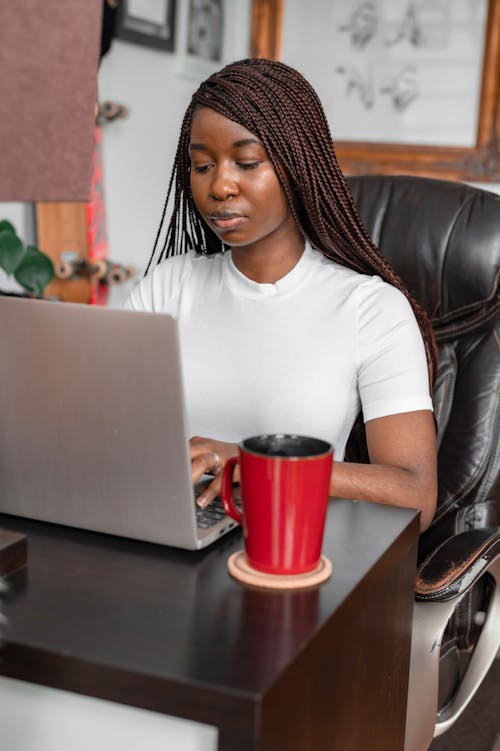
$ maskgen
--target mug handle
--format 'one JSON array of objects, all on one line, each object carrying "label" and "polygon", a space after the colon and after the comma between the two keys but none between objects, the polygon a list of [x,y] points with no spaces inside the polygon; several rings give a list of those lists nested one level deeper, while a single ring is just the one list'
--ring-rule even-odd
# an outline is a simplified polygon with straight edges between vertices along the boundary
[{"label": "mug handle", "polygon": [[233,499],[233,475],[235,466],[239,463],[239,457],[230,457],[226,463],[223,471],[221,491],[221,497],[222,503],[225,513],[240,524],[243,524],[243,516],[239,509],[236,506]]}]

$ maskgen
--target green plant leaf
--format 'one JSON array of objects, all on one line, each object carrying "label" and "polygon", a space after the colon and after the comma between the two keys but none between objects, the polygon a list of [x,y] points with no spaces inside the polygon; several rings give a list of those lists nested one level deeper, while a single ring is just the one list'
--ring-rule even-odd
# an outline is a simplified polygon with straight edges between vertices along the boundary
[{"label": "green plant leaf", "polygon": [[1,220],[0,223],[0,232],[4,231],[8,231],[12,234],[16,235],[16,231],[12,224],[9,221],[5,220]]},{"label": "green plant leaf", "polygon": [[[13,273],[19,265],[26,251],[22,242],[15,232],[13,233],[7,228],[0,229],[0,265],[9,275]],[[2,222],[3,225],[10,224],[7,222]]]},{"label": "green plant leaf", "polygon": [[34,295],[40,296],[47,285],[52,279],[54,275],[54,269],[53,264],[50,258],[33,246],[28,246],[20,264],[14,272],[14,276],[17,282]]}]

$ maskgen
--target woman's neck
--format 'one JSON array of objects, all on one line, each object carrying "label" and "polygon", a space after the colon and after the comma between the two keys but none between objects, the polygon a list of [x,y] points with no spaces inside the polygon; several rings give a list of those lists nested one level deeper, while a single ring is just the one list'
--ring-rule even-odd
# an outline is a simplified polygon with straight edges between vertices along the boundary
[{"label": "woman's neck", "polygon": [[298,262],[304,251],[305,244],[303,238],[297,233],[297,237],[288,240],[284,243],[272,242],[268,243],[262,242],[253,245],[236,247],[231,248],[232,261],[241,273],[254,282],[274,284],[289,273]]}]

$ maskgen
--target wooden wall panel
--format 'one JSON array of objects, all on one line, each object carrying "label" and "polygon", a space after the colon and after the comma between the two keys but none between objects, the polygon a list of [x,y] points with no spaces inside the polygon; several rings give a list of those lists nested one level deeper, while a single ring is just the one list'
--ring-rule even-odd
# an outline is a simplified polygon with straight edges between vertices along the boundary
[{"label": "wooden wall panel", "polygon": [[[37,236],[38,247],[44,252],[57,264],[63,251],[75,251],[83,258],[87,258],[87,233],[86,204],[77,202],[71,203],[38,203],[36,208]],[[46,289],[44,295],[48,297],[54,296],[64,301],[70,301],[82,303],[88,303],[90,298],[90,280],[80,277],[74,280],[63,280],[55,278]]]}]

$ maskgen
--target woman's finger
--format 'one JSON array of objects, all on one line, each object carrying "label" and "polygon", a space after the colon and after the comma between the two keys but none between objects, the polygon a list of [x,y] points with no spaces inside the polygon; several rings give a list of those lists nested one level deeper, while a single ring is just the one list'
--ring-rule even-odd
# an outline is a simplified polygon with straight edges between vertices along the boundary
[{"label": "woman's finger", "polygon": [[221,486],[221,477],[222,476],[218,475],[203,492],[197,499],[197,503],[199,507],[204,508],[210,504],[220,494]]},{"label": "woman's finger", "polygon": [[190,455],[192,459],[197,457],[206,452],[211,442],[210,439],[200,437],[196,436],[189,440],[189,447]]},{"label": "woman's finger", "polygon": [[215,474],[219,472],[221,468],[221,459],[215,451],[210,450],[191,458],[192,482],[194,483],[198,482],[203,475],[211,473]]}]

